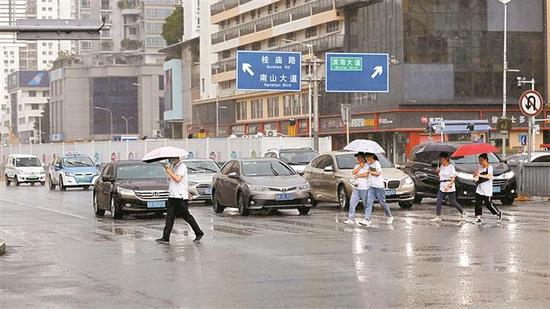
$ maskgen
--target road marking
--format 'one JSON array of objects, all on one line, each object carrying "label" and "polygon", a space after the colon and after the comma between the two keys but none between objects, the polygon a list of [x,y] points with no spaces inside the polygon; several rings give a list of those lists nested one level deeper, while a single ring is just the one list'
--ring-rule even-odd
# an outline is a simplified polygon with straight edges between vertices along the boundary
[{"label": "road marking", "polygon": [[14,202],[9,200],[1,199],[0,200],[0,201],[9,203],[13,205],[16,205],[25,207],[29,208],[38,209],[51,212],[68,216],[80,219],[90,219],[87,217],[81,216],[74,214],[66,212],[56,210],[42,207],[38,206],[29,206],[29,205],[18,202]]}]

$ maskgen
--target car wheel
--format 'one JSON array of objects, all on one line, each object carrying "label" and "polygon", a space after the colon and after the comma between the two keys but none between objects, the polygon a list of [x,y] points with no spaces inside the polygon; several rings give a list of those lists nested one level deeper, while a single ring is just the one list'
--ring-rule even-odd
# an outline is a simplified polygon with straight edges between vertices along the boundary
[{"label": "car wheel", "polygon": [[413,206],[413,202],[398,202],[399,207],[403,209],[409,209]]},{"label": "car wheel", "polygon": [[97,197],[94,193],[93,200],[93,204],[94,212],[96,216],[104,216],[105,210],[103,209],[99,209],[98,200],[97,201]]},{"label": "car wheel", "polygon": [[49,189],[51,190],[55,190],[56,186],[57,185],[53,184],[51,177],[49,177]]},{"label": "car wheel", "polygon": [[237,203],[239,211],[239,214],[242,216],[248,216],[250,213],[249,208],[248,210],[247,205],[245,205],[244,197],[243,196],[239,191],[237,199]]},{"label": "car wheel", "polygon": [[501,199],[500,200],[503,205],[512,205],[515,199],[513,198],[503,198]]},{"label": "car wheel", "polygon": [[420,204],[422,201],[423,197],[418,195],[417,194],[414,198],[413,203],[416,204]]},{"label": "car wheel", "polygon": [[307,215],[309,213],[310,209],[309,207],[299,207],[298,210],[301,216],[302,215]]},{"label": "car wheel", "polygon": [[343,185],[340,185],[338,188],[337,195],[338,201],[338,205],[340,209],[345,210],[349,208],[349,200],[347,196],[347,194]]},{"label": "car wheel", "polygon": [[111,196],[110,203],[110,213],[112,218],[115,219],[121,219],[122,217],[122,212],[115,197],[113,196]]},{"label": "car wheel", "polygon": [[45,181],[41,181],[40,183],[42,187],[43,186],[45,185]]},{"label": "car wheel", "polygon": [[212,204],[214,212],[220,214],[218,213],[223,213],[225,207],[220,204],[217,196],[217,192],[215,190],[212,194]]},{"label": "car wheel", "polygon": [[8,177],[9,176],[5,175],[5,180],[6,186],[8,186],[12,183],[11,182]]},{"label": "car wheel", "polygon": [[67,189],[67,188],[63,183],[63,179],[60,175],[59,182],[59,186],[61,191],[66,191]]},{"label": "car wheel", "polygon": [[19,183],[17,175],[15,175],[14,180],[15,186],[20,186],[20,183]]},{"label": "car wheel", "polygon": [[35,184],[35,182],[31,182],[31,186],[34,186]]},{"label": "car wheel", "polygon": [[159,218],[163,218],[164,214],[164,212],[155,212],[155,217]]}]

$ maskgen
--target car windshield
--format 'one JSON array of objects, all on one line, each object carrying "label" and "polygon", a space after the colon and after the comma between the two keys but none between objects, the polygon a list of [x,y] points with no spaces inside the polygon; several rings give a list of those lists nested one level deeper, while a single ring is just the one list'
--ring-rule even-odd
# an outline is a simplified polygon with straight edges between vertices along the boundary
[{"label": "car windshield", "polygon": [[167,179],[167,177],[164,168],[159,164],[140,164],[136,165],[126,165],[118,166],[116,171],[117,179],[124,180],[129,180],[152,179]]},{"label": "car windshield", "polygon": [[[467,156],[451,160],[456,164],[477,164],[479,163],[477,155],[470,155],[472,156]],[[499,163],[501,162],[498,157],[494,154],[492,153],[488,153],[489,163]]]},{"label": "car windshield", "polygon": [[63,166],[68,167],[89,167],[94,165],[91,159],[87,157],[72,157],[70,158],[64,158],[63,161]]},{"label": "car windshield", "polygon": [[184,162],[187,167],[189,173],[193,174],[200,173],[215,173],[219,171],[219,168],[217,164],[212,161],[206,160],[202,161],[186,161]]},{"label": "car windshield", "polygon": [[[337,164],[339,169],[343,170],[348,169],[353,169],[357,163],[357,162],[353,152],[348,154],[344,154],[338,155],[336,157]],[[382,168],[390,168],[394,167],[392,163],[384,156],[380,154],[377,154],[380,164]]]},{"label": "car windshield", "polygon": [[29,157],[27,158],[17,158],[16,161],[16,167],[39,167],[41,166],[40,162],[38,158]]},{"label": "car windshield", "polygon": [[280,159],[284,162],[291,165],[303,165],[307,164],[317,156],[318,156],[318,153],[312,150],[298,150],[294,151],[288,151],[280,152]]},{"label": "car windshield", "polygon": [[520,155],[516,155],[510,156],[507,160],[511,162],[516,162],[523,161],[527,160],[527,155],[521,154]]},{"label": "car windshield", "polygon": [[265,160],[261,161],[246,161],[242,163],[242,167],[243,175],[248,176],[287,176],[295,174],[294,172],[285,165],[279,161],[273,160]]}]

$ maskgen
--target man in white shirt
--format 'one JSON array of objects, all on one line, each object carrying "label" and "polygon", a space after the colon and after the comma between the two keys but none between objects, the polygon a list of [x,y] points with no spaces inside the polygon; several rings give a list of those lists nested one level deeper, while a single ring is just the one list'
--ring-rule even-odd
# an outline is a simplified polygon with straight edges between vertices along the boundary
[{"label": "man in white shirt", "polygon": [[169,160],[171,166],[165,166],[166,172],[169,177],[169,197],[167,203],[167,211],[165,227],[163,233],[163,237],[155,241],[165,243],[169,243],[170,236],[176,216],[181,216],[192,228],[195,234],[194,242],[200,241],[204,234],[193,216],[189,213],[188,206],[188,202],[189,194],[187,180],[187,166],[178,158],[173,158]]}]

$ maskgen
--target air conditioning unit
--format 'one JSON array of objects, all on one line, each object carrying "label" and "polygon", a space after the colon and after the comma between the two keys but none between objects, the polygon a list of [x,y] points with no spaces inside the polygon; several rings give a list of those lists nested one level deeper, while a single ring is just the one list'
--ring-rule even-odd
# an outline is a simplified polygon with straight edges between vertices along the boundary
[{"label": "air conditioning unit", "polygon": [[277,135],[277,130],[266,130],[265,132],[265,136],[270,137],[276,137]]},{"label": "air conditioning unit", "polygon": [[154,129],[153,131],[152,129],[152,136],[153,138],[157,138],[161,137],[161,130]]}]

